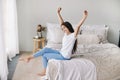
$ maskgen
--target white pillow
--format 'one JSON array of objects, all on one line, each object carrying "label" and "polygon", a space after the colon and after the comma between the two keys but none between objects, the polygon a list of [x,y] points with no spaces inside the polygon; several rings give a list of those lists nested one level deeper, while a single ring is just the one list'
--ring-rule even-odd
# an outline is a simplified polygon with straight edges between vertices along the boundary
[{"label": "white pillow", "polygon": [[83,35],[78,35],[77,37],[78,45],[81,44],[81,45],[86,44],[99,44],[100,42],[99,37],[97,35],[93,34],[81,34]]},{"label": "white pillow", "polygon": [[48,43],[55,44],[61,44],[62,43],[62,39],[64,35],[64,34],[59,24],[49,23],[47,23],[46,27],[47,25],[47,39]]},{"label": "white pillow", "polygon": [[81,27],[82,31],[82,34],[94,34],[98,35],[99,38],[101,43],[105,43],[108,42],[107,38],[108,34],[108,31],[109,27],[105,25],[96,25],[88,26],[86,25],[85,27],[85,25]]}]

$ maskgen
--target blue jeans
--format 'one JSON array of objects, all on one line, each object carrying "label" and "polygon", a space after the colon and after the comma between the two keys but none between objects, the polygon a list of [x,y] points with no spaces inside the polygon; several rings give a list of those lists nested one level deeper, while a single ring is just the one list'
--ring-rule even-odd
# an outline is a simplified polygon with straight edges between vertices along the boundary
[{"label": "blue jeans", "polygon": [[42,59],[44,68],[46,68],[48,63],[48,60],[51,59],[64,60],[68,60],[68,59],[63,57],[59,51],[51,49],[52,48],[43,48],[43,49],[37,52],[33,55],[35,57],[42,56]]}]

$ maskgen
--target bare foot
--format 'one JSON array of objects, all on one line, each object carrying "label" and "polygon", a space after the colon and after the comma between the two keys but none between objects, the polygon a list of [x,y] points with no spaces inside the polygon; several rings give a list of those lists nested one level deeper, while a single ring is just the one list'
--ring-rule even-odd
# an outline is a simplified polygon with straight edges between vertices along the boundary
[{"label": "bare foot", "polygon": [[28,62],[35,57],[32,56],[30,56],[26,58],[20,58],[19,61],[23,61],[28,63]]},{"label": "bare foot", "polygon": [[45,76],[45,73],[39,73],[36,75],[41,76]]},{"label": "bare foot", "polygon": [[20,58],[19,61],[26,61],[24,58]]},{"label": "bare foot", "polygon": [[37,74],[39,76],[45,76],[46,74],[46,69],[42,69],[44,70],[42,72]]},{"label": "bare foot", "polygon": [[26,58],[20,58],[19,61],[28,62]]}]

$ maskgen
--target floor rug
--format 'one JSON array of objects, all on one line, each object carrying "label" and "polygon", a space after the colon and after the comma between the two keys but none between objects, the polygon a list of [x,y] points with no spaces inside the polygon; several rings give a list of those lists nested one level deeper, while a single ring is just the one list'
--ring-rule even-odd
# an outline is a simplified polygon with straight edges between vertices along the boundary
[{"label": "floor rug", "polygon": [[20,56],[18,53],[13,59],[12,57],[12,61],[9,61],[8,59],[8,69],[9,73],[8,76],[8,80],[12,80],[13,75],[15,71],[17,63],[18,63],[18,60]]},{"label": "floor rug", "polygon": [[[18,61],[18,63],[16,69],[14,73],[13,78],[12,80],[42,80],[41,77],[37,75],[37,74],[41,72],[43,68],[42,66],[41,57],[37,57],[39,58],[32,59],[29,63],[22,61]],[[21,55],[20,58],[25,58],[31,55],[32,54],[29,54],[25,53]]]}]

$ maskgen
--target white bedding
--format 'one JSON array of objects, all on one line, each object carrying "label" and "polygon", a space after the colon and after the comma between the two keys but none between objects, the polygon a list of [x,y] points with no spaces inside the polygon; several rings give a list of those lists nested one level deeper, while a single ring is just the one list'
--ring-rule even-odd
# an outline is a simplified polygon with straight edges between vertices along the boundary
[{"label": "white bedding", "polygon": [[[80,59],[80,61],[83,61],[87,59],[88,63],[90,62],[88,61],[92,61],[93,64],[95,64],[97,72],[97,80],[115,80],[120,77],[120,47],[119,49],[116,45],[109,43],[105,43],[107,44],[99,44],[83,45],[78,45],[77,53],[74,55],[73,56],[74,59],[77,60],[75,59]],[[80,74],[82,74],[85,72],[83,71],[81,72],[80,65],[78,65],[79,69],[78,69],[71,70],[71,67],[76,66],[74,65],[72,63],[72,61],[67,61],[71,63],[68,64],[72,64],[73,66],[68,66],[68,65],[66,61],[57,61],[57,59],[55,63],[55,60],[53,60],[49,62],[47,72],[47,76],[49,76],[50,80],[60,80],[59,78],[65,78],[61,80],[66,80],[68,79],[66,78],[70,78],[69,80],[92,80],[89,77],[91,76],[87,77],[90,79],[78,79],[73,76],[70,76],[76,73],[75,72],[77,73],[77,71],[81,73]],[[55,43],[54,46],[51,44],[47,44],[46,48],[47,47],[49,47],[56,48],[54,49],[60,49],[60,45],[59,44],[59,48],[58,47],[58,45],[56,45],[55,47]],[[80,77],[81,75],[78,74],[74,76],[81,78]],[[89,68],[88,72],[91,69],[95,70],[94,68],[90,67]],[[64,77],[65,73],[70,74],[69,76],[65,76]],[[75,64],[79,62],[75,61]],[[72,71],[70,72],[66,72],[66,70],[68,71]],[[72,79],[69,77],[73,77],[73,79]],[[85,76],[87,74],[86,72]],[[83,67],[86,68],[88,67]],[[61,68],[60,66],[61,64]],[[56,47],[57,46],[57,48]]]},{"label": "white bedding", "polygon": [[[79,59],[75,58],[77,59],[73,58],[75,59],[60,61],[62,60],[50,60],[49,62],[49,66],[47,70],[47,74],[48,80],[97,80],[96,77],[96,68],[94,64],[89,60],[81,58],[82,59],[78,58]],[[57,69],[58,70],[53,70],[53,68],[50,68],[54,65],[55,65]],[[55,71],[57,72],[52,72]],[[54,78],[53,76],[54,74]]]}]

